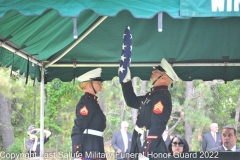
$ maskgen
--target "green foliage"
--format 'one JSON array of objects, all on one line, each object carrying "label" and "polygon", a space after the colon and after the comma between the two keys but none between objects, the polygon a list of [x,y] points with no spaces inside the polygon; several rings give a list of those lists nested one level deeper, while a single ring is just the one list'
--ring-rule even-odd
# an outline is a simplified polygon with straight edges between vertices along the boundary
[{"label": "green foliage", "polygon": [[[219,130],[221,133],[221,128],[225,125],[229,124],[234,125],[235,121],[234,121],[236,105],[237,99],[240,93],[239,90],[239,81],[228,82],[227,84],[224,84],[223,81],[218,81],[204,82],[200,80],[193,80],[193,88],[191,96],[189,99],[186,99],[186,91],[185,82],[178,82],[174,84],[170,91],[172,95],[173,103],[173,110],[176,111],[172,113],[172,117],[179,117],[180,112],[179,111],[183,110],[185,116],[184,121],[189,121],[193,129],[193,134],[191,138],[192,144],[191,142],[192,150],[200,150],[201,142],[201,136],[207,132],[209,132],[209,124],[215,122],[219,124]],[[185,124],[180,122],[175,129],[172,134],[176,134],[185,135],[184,128]],[[169,125],[170,127],[175,124],[176,120],[170,118]]]},{"label": "green foliage", "polygon": [[186,83],[181,81],[179,81],[175,83],[172,85],[173,86],[169,88],[170,94],[171,92],[173,104],[176,104],[183,105],[185,101],[186,93]]},{"label": "green foliage", "polygon": [[[131,121],[132,119],[131,108],[126,106],[122,93],[121,86],[117,77],[114,77],[111,82],[104,82],[102,91],[101,92],[99,95],[99,99],[105,99],[106,101],[106,110],[105,114],[107,119],[107,126],[104,132],[104,140],[106,143],[110,143],[113,133],[119,130],[121,126],[121,113],[123,113],[123,120],[127,121],[129,124],[129,128],[132,128],[132,126],[133,126]],[[124,105],[125,103],[125,107],[123,111],[121,111],[121,105]],[[132,132],[132,129],[131,129],[128,131]]]},{"label": "green foliage", "polygon": [[24,150],[23,139],[21,139],[17,138],[13,144],[12,144],[7,148],[6,153],[15,153],[16,154],[23,153]]},{"label": "green foliage", "polygon": [[76,86],[71,83],[66,83],[62,82],[58,79],[54,79],[51,83],[49,83],[45,86],[47,95],[46,99],[45,120],[45,128],[50,128],[53,133],[57,134],[59,133],[70,134],[69,127],[69,122],[70,124],[73,122],[75,107],[78,101],[78,94],[80,97],[83,92],[79,91]]},{"label": "green foliage", "polygon": [[46,149],[46,152],[50,152],[52,153],[58,151],[66,152],[70,152],[72,151],[71,148],[72,147],[71,136],[69,135],[65,137],[61,134],[57,135],[51,135],[48,142],[44,145]]},{"label": "green foliage", "polygon": [[[182,123],[179,123],[173,132],[172,135],[177,135],[178,134],[183,136],[184,134],[185,136],[184,122],[180,122]],[[171,124],[171,123],[170,122],[170,124]]]},{"label": "green foliage", "polygon": [[[28,85],[25,85],[25,78],[20,76],[21,77],[16,77],[14,76],[10,77],[10,70],[7,68],[0,68],[0,92],[5,94],[4,95],[10,100],[11,100],[11,112],[12,114],[11,119],[14,130],[14,135],[17,137],[23,137],[26,133],[27,126],[30,122],[32,125],[33,113],[33,104],[34,100],[33,99],[34,97],[31,91],[32,88],[33,90],[32,84],[30,78]],[[39,97],[39,94],[36,94],[36,97]]]}]

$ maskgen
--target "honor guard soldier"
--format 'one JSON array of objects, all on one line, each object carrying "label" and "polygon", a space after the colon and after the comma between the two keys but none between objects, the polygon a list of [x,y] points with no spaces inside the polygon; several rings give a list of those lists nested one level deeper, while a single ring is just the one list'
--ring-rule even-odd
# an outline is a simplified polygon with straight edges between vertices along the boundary
[{"label": "honor guard soldier", "polygon": [[105,156],[104,147],[103,132],[106,127],[106,118],[98,103],[96,94],[101,91],[102,87],[102,81],[101,74],[102,70],[101,68],[97,68],[86,73],[77,78],[81,82],[78,86],[79,89],[84,91],[84,95],[80,99],[77,105],[76,110],[76,117],[74,121],[74,126],[72,130],[71,136],[72,142],[72,157],[76,159],[84,158],[85,159],[105,159],[104,154]]},{"label": "honor guard soldier", "polygon": [[[161,64],[153,69],[150,81],[152,82],[152,86],[151,91],[144,96],[136,96],[133,90],[129,68],[127,68],[128,71],[126,76],[121,84],[124,97],[126,104],[132,108],[138,109],[138,115],[133,134],[132,141],[131,149],[130,153],[138,153],[144,155],[144,159],[160,159],[162,158],[154,155],[161,153],[168,153],[168,151],[164,141],[162,135],[166,127],[168,121],[170,117],[172,109],[172,102],[170,93],[168,88],[172,83],[174,81],[178,81],[179,79],[177,75],[174,71],[169,63],[164,59],[162,59]],[[138,158],[137,156],[133,159]]]}]

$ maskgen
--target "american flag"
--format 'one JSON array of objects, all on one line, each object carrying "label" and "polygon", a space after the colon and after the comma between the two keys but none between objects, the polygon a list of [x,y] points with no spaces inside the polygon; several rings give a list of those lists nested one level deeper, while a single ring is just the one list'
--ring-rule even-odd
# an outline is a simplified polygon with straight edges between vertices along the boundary
[{"label": "american flag", "polygon": [[125,32],[123,36],[123,40],[122,51],[120,64],[119,71],[119,82],[122,83],[126,75],[127,75],[128,69],[130,67],[132,51],[132,36],[130,32],[130,28],[128,25],[125,30]]}]

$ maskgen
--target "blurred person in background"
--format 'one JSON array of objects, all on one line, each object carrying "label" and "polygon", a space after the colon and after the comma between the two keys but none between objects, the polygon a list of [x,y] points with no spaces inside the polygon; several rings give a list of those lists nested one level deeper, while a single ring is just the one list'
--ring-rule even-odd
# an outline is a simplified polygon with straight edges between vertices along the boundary
[{"label": "blurred person in background", "polygon": [[112,141],[112,147],[114,148],[115,152],[115,158],[119,160],[122,159],[127,160],[128,158],[128,156],[124,153],[129,153],[130,151],[131,144],[132,138],[132,134],[128,132],[128,122],[124,121],[122,121],[121,125],[121,129],[113,134]]},{"label": "blurred person in background", "polygon": [[211,149],[216,147],[221,146],[222,143],[221,138],[221,134],[216,132],[218,132],[218,124],[216,123],[211,123],[210,126],[210,132],[205,134],[204,133],[202,144],[202,149],[203,151],[207,151]]},{"label": "blurred person in background", "polygon": [[179,154],[187,152],[189,152],[189,147],[187,141],[182,136],[178,135],[177,135],[175,136],[174,136],[170,142],[169,147],[168,145],[168,150],[171,155],[172,156],[174,157],[178,155]]},{"label": "blurred person in background", "polygon": [[[29,154],[29,157],[39,157],[40,155],[40,137],[39,139],[37,135],[40,131],[40,128],[36,128],[34,125],[30,125],[32,126],[29,126],[27,133],[29,135],[29,139],[26,139],[25,144],[25,146]],[[49,130],[45,130],[44,128],[44,144],[48,142],[49,140],[49,136],[50,138],[51,132]]]}]

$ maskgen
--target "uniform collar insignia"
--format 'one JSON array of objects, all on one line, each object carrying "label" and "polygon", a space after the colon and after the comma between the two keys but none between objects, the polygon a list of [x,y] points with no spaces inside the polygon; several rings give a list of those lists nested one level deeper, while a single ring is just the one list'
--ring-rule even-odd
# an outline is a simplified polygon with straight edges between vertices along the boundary
[{"label": "uniform collar insignia", "polygon": [[99,98],[96,96],[86,92],[85,95],[85,97],[91,98],[97,100]]},{"label": "uniform collar insignia", "polygon": [[157,90],[164,89],[168,89],[168,86],[155,86],[157,87],[152,87],[151,90],[152,92]]}]

